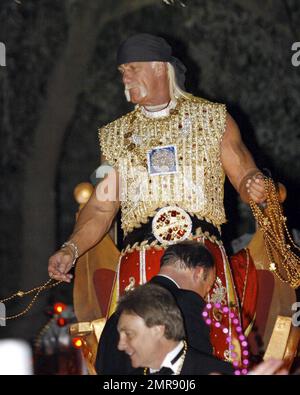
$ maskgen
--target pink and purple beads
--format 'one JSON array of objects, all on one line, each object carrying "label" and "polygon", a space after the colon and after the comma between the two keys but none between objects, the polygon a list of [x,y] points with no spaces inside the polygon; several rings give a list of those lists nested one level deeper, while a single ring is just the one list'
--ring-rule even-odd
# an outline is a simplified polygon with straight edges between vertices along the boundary
[{"label": "pink and purple beads", "polygon": [[[223,333],[227,335],[226,340],[229,350],[231,350],[231,354],[233,359],[232,363],[235,369],[234,374],[237,375],[247,375],[248,371],[249,361],[248,356],[249,358],[248,343],[246,338],[243,333],[241,325],[239,320],[236,314],[230,310],[229,306],[223,306],[219,303],[207,303],[202,315],[207,325],[213,325],[217,328],[221,329]],[[213,321],[209,316],[209,312],[213,307],[222,311],[223,313],[228,314],[233,324],[238,335],[238,339],[242,352],[242,366],[240,366],[239,362],[237,353],[234,352],[234,346],[232,343],[232,338],[229,334],[228,328],[223,325],[218,321],[213,322]]]}]

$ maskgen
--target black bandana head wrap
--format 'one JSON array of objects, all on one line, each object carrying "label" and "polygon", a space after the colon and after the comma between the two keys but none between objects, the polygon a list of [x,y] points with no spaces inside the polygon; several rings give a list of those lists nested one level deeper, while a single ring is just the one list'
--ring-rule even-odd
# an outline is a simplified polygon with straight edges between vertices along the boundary
[{"label": "black bandana head wrap", "polygon": [[130,37],[120,45],[117,55],[117,64],[119,65],[134,62],[148,62],[155,61],[168,62],[172,64],[175,70],[176,80],[181,89],[185,89],[184,85],[186,68],[185,67],[180,60],[172,56],[172,47],[162,38],[151,34],[141,33]]}]

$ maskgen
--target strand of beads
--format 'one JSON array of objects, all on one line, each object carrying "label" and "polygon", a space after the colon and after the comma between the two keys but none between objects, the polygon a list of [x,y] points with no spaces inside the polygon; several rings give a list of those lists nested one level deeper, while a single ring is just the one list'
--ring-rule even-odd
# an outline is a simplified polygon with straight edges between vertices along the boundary
[{"label": "strand of beads", "polygon": [[[228,344],[228,348],[231,352],[231,356],[233,359],[232,363],[235,369],[234,374],[237,375],[247,375],[248,373],[249,360],[248,341],[243,333],[240,321],[237,315],[227,306],[223,306],[219,303],[207,303],[202,314],[207,325],[213,325],[217,328],[220,328],[225,335],[228,335],[226,341]],[[218,321],[213,322],[213,321],[210,317],[210,311],[214,308],[219,309],[225,314],[229,314],[229,318],[234,326],[236,332],[238,336],[238,340],[240,344],[241,354],[241,366],[238,358],[237,360],[238,354],[234,351],[235,347],[232,342],[232,338],[227,327],[223,325]]]},{"label": "strand of beads", "polygon": [[267,197],[266,202],[266,210],[261,210],[260,206],[252,200],[249,202],[254,216],[264,236],[264,241],[270,265],[269,266],[269,270],[275,274],[282,282],[290,284],[292,288],[298,288],[300,284],[300,260],[299,253],[300,249],[294,242],[290,234],[286,224],[287,218],[284,216],[283,209],[280,203],[278,193],[274,181],[270,178],[264,178],[265,192]]}]

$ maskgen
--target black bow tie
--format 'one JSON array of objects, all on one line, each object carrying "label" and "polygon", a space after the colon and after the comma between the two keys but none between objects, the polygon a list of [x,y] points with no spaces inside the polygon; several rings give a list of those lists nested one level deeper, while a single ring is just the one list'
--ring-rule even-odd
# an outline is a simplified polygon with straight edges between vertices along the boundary
[{"label": "black bow tie", "polygon": [[[149,374],[154,375],[170,375],[174,374],[174,371],[169,367],[163,367],[158,371],[153,373],[149,373]],[[184,346],[175,357],[171,362],[172,365],[176,363],[181,356],[183,355],[186,350],[187,346],[186,341],[184,345]],[[145,375],[147,370],[147,368],[145,371]],[[149,369],[148,370],[149,372]]]},{"label": "black bow tie", "polygon": [[159,371],[152,373],[149,374],[153,375],[171,375],[175,372],[170,368],[168,367],[162,367]]}]

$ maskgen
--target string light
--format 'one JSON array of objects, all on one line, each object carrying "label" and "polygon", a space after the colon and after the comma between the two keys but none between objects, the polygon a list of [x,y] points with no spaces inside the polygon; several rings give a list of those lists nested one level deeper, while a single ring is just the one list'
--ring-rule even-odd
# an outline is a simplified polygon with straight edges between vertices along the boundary
[{"label": "string light", "polygon": [[54,313],[56,314],[60,314],[65,310],[66,306],[64,303],[59,302],[55,304],[53,310],[54,308]]},{"label": "string light", "polygon": [[67,322],[66,322],[65,318],[61,317],[60,316],[57,320],[57,324],[60,328],[61,327],[65,326]]},{"label": "string light", "polygon": [[72,343],[75,348],[81,348],[83,346],[83,342],[81,338],[77,337],[76,337],[72,339]]}]

